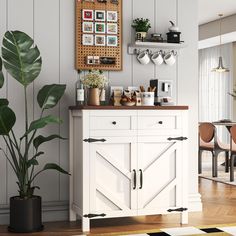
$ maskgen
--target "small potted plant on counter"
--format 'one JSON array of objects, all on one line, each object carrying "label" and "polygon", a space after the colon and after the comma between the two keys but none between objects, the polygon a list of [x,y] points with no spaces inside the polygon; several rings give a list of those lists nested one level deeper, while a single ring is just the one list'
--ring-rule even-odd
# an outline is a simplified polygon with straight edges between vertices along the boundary
[{"label": "small potted plant on counter", "polygon": [[95,106],[99,106],[100,104],[100,96],[108,82],[107,78],[106,77],[103,72],[104,71],[98,70],[90,70],[88,74],[83,77],[81,81],[84,86],[88,89],[88,105]]},{"label": "small potted plant on counter", "polygon": [[142,40],[143,42],[147,37],[147,33],[148,31],[151,27],[150,20],[148,19],[140,18],[136,18],[133,22],[132,27],[135,29],[136,33],[136,40],[138,41]]},{"label": "small potted plant on counter", "polygon": [[40,150],[41,145],[46,142],[56,139],[62,139],[62,137],[56,134],[45,136],[37,134],[39,130],[50,124],[57,124],[62,123],[60,119],[52,115],[44,115],[51,108],[55,107],[65,92],[66,85],[53,84],[44,86],[38,93],[37,97],[37,101],[41,111],[39,118],[30,122],[29,120],[28,101],[29,97],[27,93],[29,85],[38,77],[41,71],[42,61],[39,50],[31,37],[24,33],[19,31],[7,31],[3,37],[2,55],[3,61],[0,56],[0,88],[2,88],[4,83],[4,76],[2,70],[3,65],[8,73],[22,85],[22,94],[24,94],[24,104],[19,104],[22,108],[25,114],[25,118],[24,123],[19,125],[24,126],[24,132],[18,138],[14,130],[16,121],[16,116],[14,112],[10,107],[8,100],[4,98],[0,98],[0,135],[3,139],[6,145],[6,151],[4,147],[0,147],[0,150],[10,164],[16,176],[19,196],[10,197],[10,221],[9,232],[26,233],[43,230],[42,220],[41,197],[34,195],[34,190],[40,188],[34,185],[37,177],[43,172],[49,170],[55,170],[67,175],[69,173],[54,163],[47,163],[41,170],[38,166],[38,158],[45,153]]}]

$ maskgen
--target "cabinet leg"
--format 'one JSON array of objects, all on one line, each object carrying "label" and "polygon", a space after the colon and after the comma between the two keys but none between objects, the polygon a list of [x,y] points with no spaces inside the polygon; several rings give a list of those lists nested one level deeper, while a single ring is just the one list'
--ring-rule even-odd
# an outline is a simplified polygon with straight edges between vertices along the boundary
[{"label": "cabinet leg", "polygon": [[85,232],[89,232],[90,230],[90,220],[87,218],[82,217],[82,231]]},{"label": "cabinet leg", "polygon": [[184,212],[182,213],[181,214],[181,222],[179,223],[184,224],[188,224],[188,212]]},{"label": "cabinet leg", "polygon": [[76,219],[76,213],[71,209],[70,208],[69,215],[69,220],[72,221],[76,221],[77,217]]}]

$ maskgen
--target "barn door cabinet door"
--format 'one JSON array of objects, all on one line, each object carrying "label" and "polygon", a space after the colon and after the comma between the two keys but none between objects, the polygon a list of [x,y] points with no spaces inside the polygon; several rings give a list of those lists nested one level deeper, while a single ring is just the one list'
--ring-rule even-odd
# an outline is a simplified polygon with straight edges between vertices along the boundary
[{"label": "barn door cabinet door", "polygon": [[136,171],[137,167],[137,145],[135,137],[104,137],[106,141],[102,142],[90,143],[90,178],[91,176],[90,185],[90,210],[92,214],[105,214],[105,217],[132,216],[137,215],[137,192],[136,188],[137,182],[137,175]]},{"label": "barn door cabinet door", "polygon": [[138,209],[138,215],[147,215],[168,213],[168,210],[178,209],[183,207],[182,194],[182,162],[182,143],[175,141],[169,141],[167,137],[152,137],[138,137],[138,165],[139,173]]}]

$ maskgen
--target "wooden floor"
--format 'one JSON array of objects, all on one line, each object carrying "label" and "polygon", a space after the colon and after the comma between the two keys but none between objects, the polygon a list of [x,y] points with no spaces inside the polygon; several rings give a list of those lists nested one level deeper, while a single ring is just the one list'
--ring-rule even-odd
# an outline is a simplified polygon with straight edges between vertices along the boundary
[{"label": "wooden floor", "polygon": [[[189,225],[194,226],[202,226],[220,224],[227,224],[236,223],[236,187],[224,184],[212,182],[211,180],[199,179],[199,190],[202,195],[203,207],[203,212],[195,213],[190,213],[189,221]],[[139,230],[148,230],[179,226],[179,216],[170,216],[154,216],[131,218],[127,218],[96,220],[92,221],[92,226],[91,235],[95,235],[105,233],[109,233]],[[44,232],[31,234],[35,236],[63,236],[78,235],[81,233],[80,228],[80,223],[57,222],[53,223],[46,223]],[[6,226],[0,226],[0,236],[15,235],[7,233]]]}]

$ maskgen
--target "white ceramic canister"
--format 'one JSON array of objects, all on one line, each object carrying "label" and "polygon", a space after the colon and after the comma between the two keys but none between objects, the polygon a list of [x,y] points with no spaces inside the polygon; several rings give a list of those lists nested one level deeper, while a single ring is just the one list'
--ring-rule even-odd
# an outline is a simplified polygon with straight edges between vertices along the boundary
[{"label": "white ceramic canister", "polygon": [[145,106],[154,106],[154,96],[155,98],[154,92],[142,92],[141,95],[142,101],[142,105]]}]

